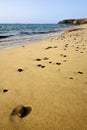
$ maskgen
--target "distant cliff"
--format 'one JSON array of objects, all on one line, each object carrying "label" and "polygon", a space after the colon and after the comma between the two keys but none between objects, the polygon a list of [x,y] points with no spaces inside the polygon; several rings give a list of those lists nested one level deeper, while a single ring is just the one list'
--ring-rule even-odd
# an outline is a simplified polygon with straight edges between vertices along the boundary
[{"label": "distant cliff", "polygon": [[68,24],[75,25],[86,24],[87,22],[87,18],[82,18],[84,19],[67,19],[57,22],[60,24]]}]

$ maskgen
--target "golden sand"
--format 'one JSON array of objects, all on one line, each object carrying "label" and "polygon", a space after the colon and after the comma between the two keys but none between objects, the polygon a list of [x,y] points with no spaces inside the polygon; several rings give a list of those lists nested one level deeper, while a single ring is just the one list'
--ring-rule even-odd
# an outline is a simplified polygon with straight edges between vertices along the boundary
[{"label": "golden sand", "polygon": [[[0,50],[0,130],[87,130],[87,25],[82,25],[80,30],[73,31],[56,36],[51,37],[34,44],[27,45],[23,47],[5,50]],[[11,114],[14,109],[19,105],[23,105],[31,108],[31,112],[26,114],[26,116],[20,119],[17,115]]]}]

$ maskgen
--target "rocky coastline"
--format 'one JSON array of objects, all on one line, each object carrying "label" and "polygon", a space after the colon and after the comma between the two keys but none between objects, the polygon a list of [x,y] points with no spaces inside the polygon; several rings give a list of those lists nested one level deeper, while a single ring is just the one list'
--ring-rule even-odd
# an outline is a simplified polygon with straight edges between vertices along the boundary
[{"label": "rocky coastline", "polygon": [[58,22],[58,24],[64,24],[77,25],[86,24],[87,22],[87,18],[82,18],[80,19],[66,19]]}]

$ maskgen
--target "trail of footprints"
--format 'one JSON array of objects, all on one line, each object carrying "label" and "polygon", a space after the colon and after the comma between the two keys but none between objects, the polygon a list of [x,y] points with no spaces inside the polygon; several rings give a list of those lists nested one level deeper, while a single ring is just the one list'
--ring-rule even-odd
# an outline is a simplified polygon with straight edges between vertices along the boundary
[{"label": "trail of footprints", "polygon": [[[60,65],[63,64],[59,61],[55,62],[53,62],[47,57],[43,57],[45,58],[39,58],[35,59],[37,62],[46,61],[48,62],[47,63],[56,65]],[[67,60],[65,58],[68,56],[65,54],[60,54],[60,56],[64,57],[64,58],[63,62],[67,62]],[[38,67],[41,68],[45,68],[46,66],[41,64],[37,64]],[[50,48],[52,48],[51,46]],[[49,48],[49,47],[48,46],[48,48]],[[56,47],[55,46],[55,48],[56,48]],[[45,63],[46,63],[46,62],[45,62]]]},{"label": "trail of footprints", "polygon": [[[35,60],[38,61],[47,61],[47,63],[52,64],[52,63],[57,65],[61,65],[61,63],[59,62],[54,63],[47,57],[45,57],[41,59],[39,58]],[[45,68],[46,66],[41,64],[37,64],[37,66],[41,68]]]},{"label": "trail of footprints", "polygon": [[[16,106],[15,109],[14,107],[11,113],[10,112],[10,116],[14,117],[15,116],[19,116],[17,117],[22,118],[26,116],[31,113],[32,109],[31,107],[27,107],[22,105],[18,105],[20,106]],[[43,57],[45,58],[39,58],[35,59],[37,62],[46,61],[45,64],[46,62],[53,65],[58,65],[56,66],[62,65],[62,63],[57,61],[56,63],[55,61],[55,63],[51,61],[48,57]],[[78,39],[74,38],[75,44],[72,45],[73,48],[76,44],[76,49],[75,51],[78,52],[80,51],[80,53],[83,53],[85,49],[86,49],[84,44],[83,43],[82,48],[78,46],[77,45],[78,44],[80,44],[78,43],[82,41],[76,41]],[[2,94],[7,93],[9,92],[7,88],[2,88],[1,90],[0,88],[0,93],[4,93]],[[67,58],[66,60],[67,55],[65,54],[60,54],[60,56],[64,57],[64,58],[63,62],[67,62]],[[42,64],[38,63],[37,66],[39,68],[45,68],[46,66]],[[17,72],[21,73],[25,71],[24,70],[23,68],[19,68],[18,67]],[[44,49],[46,50],[56,48],[57,48],[57,46],[51,47],[53,46],[48,46],[48,47]],[[85,74],[81,71],[78,71],[74,73],[77,75],[81,75]],[[68,50],[67,49],[69,45],[67,44],[64,45],[64,50]],[[73,78],[75,77],[71,76],[69,77],[68,78],[68,79],[73,80],[75,79]],[[62,40],[66,37],[62,37],[62,39],[60,40]],[[87,84],[87,82],[84,83]],[[70,36],[71,38],[71,35]]]},{"label": "trail of footprints", "polygon": [[[44,57],[44,58],[41,59],[41,58],[36,59],[36,61],[40,61],[47,60],[48,62],[47,63],[51,64],[60,65],[63,63],[59,62],[53,63],[48,57]],[[84,52],[80,50],[83,49],[81,50],[85,50],[85,45],[83,44],[81,49],[79,46],[76,46],[76,50],[74,51],[79,51],[79,49],[81,54],[82,53]],[[49,47],[45,48],[45,50],[52,49],[53,48],[57,48],[57,46],[51,47],[53,46],[47,46]],[[40,64],[36,65],[40,68],[45,68],[47,66]],[[64,46],[64,50],[68,50],[67,49],[69,46],[69,44],[65,44]],[[81,71],[77,71],[76,74],[83,75],[83,72]],[[61,54],[59,55],[65,58],[68,56],[65,54]],[[75,78],[72,76],[70,76],[69,79],[72,80]],[[67,62],[67,59],[64,59],[63,62]],[[75,42],[75,44],[78,44],[80,42]],[[74,36],[74,40],[78,40],[75,38]],[[74,47],[74,46],[75,45],[71,46]],[[62,40],[63,40],[63,39],[62,38]]]},{"label": "trail of footprints", "polygon": [[[54,64],[51,60],[50,62],[48,57],[43,57],[45,58],[40,59],[42,58],[38,58],[35,60],[39,62],[40,61],[46,60],[46,61],[49,61],[47,62],[47,63],[52,64],[53,63],[53,66],[55,64],[56,65],[61,65],[63,63],[59,62],[55,62]],[[40,68],[45,68],[47,66],[40,64],[38,64],[36,65]],[[78,74],[79,75],[83,75],[83,72],[82,71],[78,71],[74,73],[77,75]],[[68,56],[64,54],[61,54],[59,55],[65,58]],[[70,76],[69,79],[72,80],[75,78],[72,76]],[[63,62],[67,62],[66,58],[65,60],[64,58]],[[59,68],[59,70],[60,70],[60,69]]]}]

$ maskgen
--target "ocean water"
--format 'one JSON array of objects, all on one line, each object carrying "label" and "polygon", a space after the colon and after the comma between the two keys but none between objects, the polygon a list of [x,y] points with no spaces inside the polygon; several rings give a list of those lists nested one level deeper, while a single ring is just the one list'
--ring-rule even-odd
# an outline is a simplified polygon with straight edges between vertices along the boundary
[{"label": "ocean water", "polygon": [[71,26],[59,24],[0,24],[0,50],[3,49],[11,48],[20,46],[34,42],[38,40],[40,40],[47,37],[58,34],[63,33],[65,30],[66,29],[70,27]]}]

